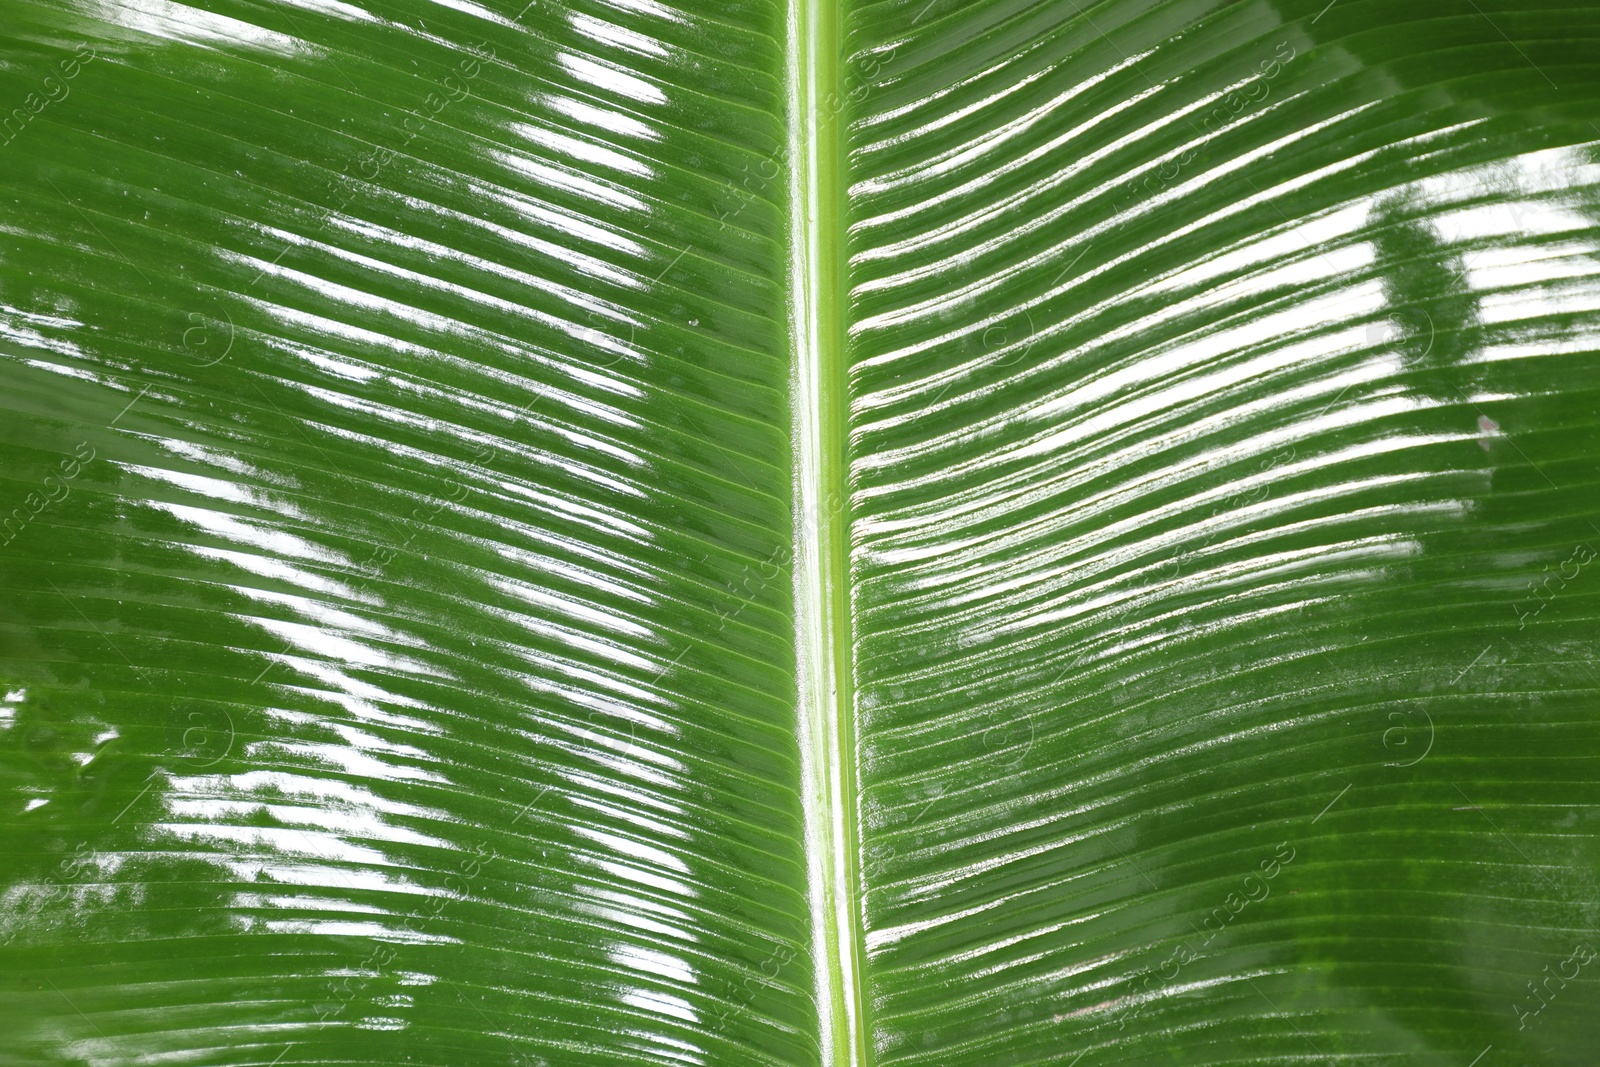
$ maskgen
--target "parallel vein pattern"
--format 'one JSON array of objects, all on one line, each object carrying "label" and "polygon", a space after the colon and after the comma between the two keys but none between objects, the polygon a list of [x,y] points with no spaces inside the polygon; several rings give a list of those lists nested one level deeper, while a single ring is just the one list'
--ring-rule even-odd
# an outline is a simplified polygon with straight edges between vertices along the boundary
[{"label": "parallel vein pattern", "polygon": [[1594,689],[1593,489],[1599,361],[1594,100],[1593,13],[1569,7],[1262,3],[886,2],[856,6],[850,25],[851,468],[869,995],[880,1064],[1469,1062],[1492,1043],[1500,1062],[1580,1062],[1597,1036],[1592,994],[1564,990],[1535,1027],[1523,1020],[1556,990],[1529,988],[1595,934]]},{"label": "parallel vein pattern", "polygon": [[89,2],[37,3],[5,3],[4,100],[50,99],[0,151],[6,213],[0,259],[5,513],[4,710],[5,789],[0,1058],[9,1063],[444,1064],[796,1063],[817,1056],[793,693],[787,385],[779,189],[741,184],[782,146],[781,8],[758,3],[709,11],[652,3]]}]

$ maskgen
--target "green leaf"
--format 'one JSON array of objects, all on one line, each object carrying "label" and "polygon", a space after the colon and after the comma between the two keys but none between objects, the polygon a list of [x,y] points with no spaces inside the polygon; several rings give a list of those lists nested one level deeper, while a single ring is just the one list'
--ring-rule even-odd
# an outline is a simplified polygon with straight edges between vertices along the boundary
[{"label": "green leaf", "polygon": [[1010,1065],[1379,1063],[1588,1065],[1600,1037],[1596,510],[1600,429],[1599,5],[1508,2],[756,0],[0,0],[0,1064]]}]

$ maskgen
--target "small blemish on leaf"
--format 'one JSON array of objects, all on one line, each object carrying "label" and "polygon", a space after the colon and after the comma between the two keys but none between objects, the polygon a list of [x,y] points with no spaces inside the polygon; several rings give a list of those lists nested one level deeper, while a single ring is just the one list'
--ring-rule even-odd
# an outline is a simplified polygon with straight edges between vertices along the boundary
[{"label": "small blemish on leaf", "polygon": [[1479,415],[1477,423],[1480,434],[1478,441],[1479,446],[1487,452],[1491,447],[1490,437],[1497,434],[1500,428],[1496,422],[1485,415]]}]

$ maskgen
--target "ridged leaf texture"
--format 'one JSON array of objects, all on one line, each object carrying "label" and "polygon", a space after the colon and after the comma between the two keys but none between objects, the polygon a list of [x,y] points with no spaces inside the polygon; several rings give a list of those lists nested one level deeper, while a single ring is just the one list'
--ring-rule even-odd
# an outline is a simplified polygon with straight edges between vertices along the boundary
[{"label": "ridged leaf texture", "polygon": [[1597,648],[1600,446],[1600,5],[1519,0],[384,0],[0,0],[0,1065],[982,1065],[1591,1064],[1600,1041]]}]

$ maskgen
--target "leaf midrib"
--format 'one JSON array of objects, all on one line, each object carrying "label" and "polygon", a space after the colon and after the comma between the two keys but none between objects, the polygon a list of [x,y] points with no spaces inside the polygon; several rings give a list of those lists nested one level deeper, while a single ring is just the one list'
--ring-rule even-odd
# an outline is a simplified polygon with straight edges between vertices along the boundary
[{"label": "leaf midrib", "polygon": [[852,640],[848,592],[848,503],[846,485],[844,214],[843,146],[838,111],[843,100],[841,16],[836,0],[790,0],[786,13],[788,122],[790,335],[793,386],[795,587],[798,714],[800,737],[821,1062],[828,1067],[866,1067],[871,1061],[861,973],[864,951],[860,915]]}]

